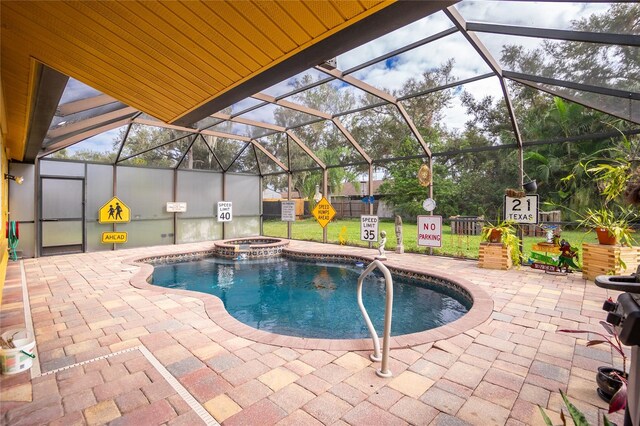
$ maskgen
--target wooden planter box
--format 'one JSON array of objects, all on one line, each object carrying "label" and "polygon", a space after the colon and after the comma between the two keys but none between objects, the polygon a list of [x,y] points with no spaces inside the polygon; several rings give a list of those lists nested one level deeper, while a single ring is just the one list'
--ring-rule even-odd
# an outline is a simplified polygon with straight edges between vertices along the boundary
[{"label": "wooden planter box", "polygon": [[[596,276],[610,274],[617,275],[630,274],[634,272],[640,263],[640,247],[627,247],[616,245],[606,245],[583,243],[583,271],[582,275],[584,279],[592,281]],[[620,264],[621,259],[626,265],[626,269],[623,269]]]},{"label": "wooden planter box", "polygon": [[479,268],[507,270],[512,266],[512,260],[508,249],[503,243],[481,243],[479,251]]}]

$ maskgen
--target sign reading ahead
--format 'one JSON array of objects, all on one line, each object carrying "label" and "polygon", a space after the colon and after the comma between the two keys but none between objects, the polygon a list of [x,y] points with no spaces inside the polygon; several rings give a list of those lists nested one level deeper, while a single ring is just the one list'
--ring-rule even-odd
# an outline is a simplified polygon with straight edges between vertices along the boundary
[{"label": "sign reading ahead", "polygon": [[442,216],[436,215],[422,215],[418,217],[418,246],[438,247],[442,247]]},{"label": "sign reading ahead", "polygon": [[504,216],[505,220],[511,220],[523,224],[538,224],[538,194],[534,195],[530,195],[520,198],[509,197],[505,195],[504,206]]},{"label": "sign reading ahead", "polygon": [[336,212],[332,205],[328,201],[324,196],[315,207],[312,212],[313,216],[317,219],[318,223],[324,228],[333,218],[335,216]]},{"label": "sign reading ahead", "polygon": [[296,201],[281,201],[281,220],[284,221],[292,222],[296,220]]},{"label": "sign reading ahead", "polygon": [[167,202],[166,205],[166,211],[169,212],[186,212],[187,210],[187,203],[185,202]]},{"label": "sign reading ahead", "polygon": [[112,199],[102,206],[99,210],[98,215],[98,222],[102,224],[109,223],[125,223],[130,222],[130,216],[131,216],[129,207],[116,197],[113,197]]},{"label": "sign reading ahead", "polygon": [[360,225],[361,233],[361,240],[364,241],[374,242],[378,241],[378,230],[379,218],[376,216],[365,215],[361,215],[361,227]]},{"label": "sign reading ahead", "polygon": [[227,222],[232,221],[232,202],[228,202],[220,201],[217,205],[217,214],[218,212],[217,218],[218,222]]},{"label": "sign reading ahead", "polygon": [[103,232],[102,235],[101,242],[105,244],[119,244],[127,242],[127,232]]}]

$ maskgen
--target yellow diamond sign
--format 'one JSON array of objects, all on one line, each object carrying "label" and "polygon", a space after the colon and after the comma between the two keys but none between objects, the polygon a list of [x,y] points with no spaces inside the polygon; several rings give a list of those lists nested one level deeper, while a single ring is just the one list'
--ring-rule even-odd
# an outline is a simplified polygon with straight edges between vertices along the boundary
[{"label": "yellow diamond sign", "polygon": [[324,228],[333,218],[335,216],[336,212],[332,205],[328,201],[324,196],[318,203],[312,212],[313,216],[317,219],[318,223]]},{"label": "yellow diamond sign", "polygon": [[116,197],[113,197],[112,199],[102,206],[99,210],[99,215],[98,222],[102,224],[105,223],[125,223],[130,222],[130,209],[120,200]]}]

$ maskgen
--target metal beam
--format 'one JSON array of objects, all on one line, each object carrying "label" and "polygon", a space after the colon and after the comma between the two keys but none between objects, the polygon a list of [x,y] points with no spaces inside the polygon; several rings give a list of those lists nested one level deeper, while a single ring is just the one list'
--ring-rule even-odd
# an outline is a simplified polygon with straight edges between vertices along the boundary
[{"label": "metal beam", "polygon": [[192,140],[187,148],[181,157],[174,169],[177,170],[188,154],[197,139],[199,135],[195,134],[192,136]]},{"label": "metal beam", "polygon": [[208,149],[211,153],[213,157],[218,164],[220,168],[220,170],[224,171],[224,167],[223,167],[221,162],[217,156],[214,151],[209,144],[202,134],[199,135],[199,136],[207,147]]},{"label": "metal beam", "polygon": [[453,27],[448,29],[427,37],[383,55],[379,56],[359,65],[357,65],[344,71],[343,74],[350,74],[375,64],[421,46],[431,42],[435,41],[452,34],[458,32],[457,28]]},{"label": "metal beam", "polygon": [[216,118],[217,118],[236,123],[243,124],[255,127],[282,132],[286,130],[284,127],[267,123],[244,118],[237,116],[235,117],[231,115],[220,113],[216,113],[210,116]]},{"label": "metal beam", "polygon": [[37,159],[65,148],[83,140],[99,134],[130,123],[130,119],[127,118],[100,126],[75,135],[58,142],[49,145],[37,155]]},{"label": "metal beam", "polygon": [[460,30],[467,40],[497,76],[498,76],[509,116],[512,126],[517,145],[520,149],[522,146],[522,138],[513,106],[510,97],[509,92],[503,77],[503,70],[497,61],[475,33],[467,31],[467,23],[455,7],[451,6],[444,11],[449,18]]},{"label": "metal beam", "polygon": [[124,158],[118,160],[117,163],[119,163],[130,159],[137,156],[157,149],[174,143],[183,139],[188,138],[192,135],[184,135],[182,136],[176,137],[166,142],[160,144],[135,153]]},{"label": "metal beam", "polygon": [[368,164],[371,164],[372,159],[364,150],[360,145],[353,137],[351,134],[344,126],[338,118],[333,118],[332,121],[338,129],[347,139],[351,144]]},{"label": "metal beam", "polygon": [[312,150],[311,150],[294,134],[289,130],[287,130],[286,133],[300,148],[316,162],[316,164],[324,170],[327,168],[326,164],[315,155]]},{"label": "metal beam", "polygon": [[255,93],[252,97],[256,99],[264,101],[269,103],[274,104],[297,111],[329,120],[332,118],[332,115],[318,110],[285,100],[279,100],[272,96],[261,93]]},{"label": "metal beam", "polygon": [[621,118],[640,125],[640,120],[633,119],[630,115],[624,115],[620,112],[605,110],[601,103],[592,102],[566,93],[562,93],[547,86],[542,85],[542,83],[536,83],[528,80],[524,80],[513,78],[512,80],[524,85],[537,89],[550,94],[590,108],[610,115],[616,117]]},{"label": "metal beam", "polygon": [[429,158],[431,156],[431,151],[418,130],[413,121],[406,111],[403,105],[398,102],[396,106],[401,115],[420,144],[422,148]]},{"label": "metal beam", "polygon": [[331,70],[325,70],[317,66],[316,68],[333,76],[340,80],[368,93],[384,100],[396,106],[402,117],[420,144],[427,155],[430,155],[430,150],[410,117],[402,105],[400,105],[395,96],[374,87],[354,77],[345,75],[337,69]]},{"label": "metal beam", "polygon": [[[287,172],[289,171],[289,168],[283,164],[280,160],[263,147],[257,140],[253,139],[251,142],[254,146],[262,152],[282,169]],[[256,157],[257,159],[257,154]]]},{"label": "metal beam", "polygon": [[463,85],[495,76],[496,75],[492,72],[462,80],[457,81],[443,85],[428,89],[424,90],[411,94],[400,97],[398,97],[398,101],[410,99],[432,93]]},{"label": "metal beam", "polygon": [[[17,159],[21,159],[26,162],[32,162],[38,157],[56,111],[57,106],[66,86],[69,77],[35,61],[31,62],[35,65],[30,68],[34,71],[34,93],[29,113],[29,121],[24,148],[24,152],[12,152],[8,153],[10,157]],[[1,130],[6,131],[6,126]]]},{"label": "metal beam", "polygon": [[479,39],[476,34],[468,32],[466,29],[466,22],[462,16],[454,6],[451,6],[443,10],[444,12],[477,52],[492,70],[496,75],[502,75],[502,71],[501,67],[489,51]]},{"label": "metal beam", "polygon": [[118,120],[132,116],[139,111],[131,107],[127,107],[122,109],[104,114],[84,120],[79,121],[68,125],[51,130],[47,133],[47,137],[51,139],[59,139],[68,135],[88,129],[97,126],[104,124],[105,122]]},{"label": "metal beam", "polygon": [[336,69],[328,70],[318,66],[315,67],[315,68],[357,88],[368,93],[384,100],[390,103],[396,103],[396,98],[392,95],[364,82],[353,77],[349,75],[344,75],[344,73]]},{"label": "metal beam", "polygon": [[118,100],[110,96],[103,94],[89,98],[81,99],[73,102],[69,102],[58,106],[57,115],[62,117],[95,108],[110,104],[111,103],[119,102]]},{"label": "metal beam", "polygon": [[306,47],[296,54],[286,55],[284,59],[266,70],[212,98],[174,120],[172,124],[189,125],[242,99],[281,81],[288,76],[294,75],[338,55],[436,12],[457,2],[457,0],[433,0],[431,1],[401,1],[390,3],[353,24],[332,33],[316,43]]},{"label": "metal beam", "polygon": [[238,153],[230,163],[228,167],[225,169],[224,170],[225,173],[230,169],[237,160],[247,148],[252,143],[246,143],[244,147],[240,149],[240,150]]},{"label": "metal beam", "polygon": [[601,33],[580,31],[516,26],[467,22],[466,29],[471,31],[487,33],[550,39],[604,44],[624,46],[640,46],[640,39],[637,35],[627,34]]},{"label": "metal beam", "polygon": [[504,77],[517,81],[522,80],[528,80],[532,82],[551,85],[599,94],[627,99],[640,100],[640,93],[591,85],[582,83],[571,82],[563,80],[545,77],[510,71],[504,71],[503,73]]}]

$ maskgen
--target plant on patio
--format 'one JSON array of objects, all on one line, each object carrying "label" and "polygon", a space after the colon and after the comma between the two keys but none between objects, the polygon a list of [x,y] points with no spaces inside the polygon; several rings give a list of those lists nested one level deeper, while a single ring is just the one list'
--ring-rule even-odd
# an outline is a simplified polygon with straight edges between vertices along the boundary
[{"label": "plant on patio", "polygon": [[[560,389],[560,393],[570,416],[575,426],[588,426],[590,425],[586,418],[584,414],[573,405],[569,400],[564,392]],[[546,425],[553,426],[553,423],[544,410],[539,404],[538,407],[542,415],[544,421]],[[603,415],[603,426],[613,426],[614,424],[610,422],[606,415]],[[563,411],[561,410],[560,416],[564,426],[566,426],[567,422],[566,418]]]},{"label": "plant on patio", "polygon": [[[627,371],[626,367],[627,359],[623,346],[619,338],[615,327],[604,321],[599,321],[607,334],[590,331],[562,329],[557,331],[565,333],[587,334],[592,333],[600,337],[600,339],[587,340],[587,347],[603,344],[607,344],[622,357],[622,371],[611,367],[598,367],[598,372],[596,376],[596,380],[599,386],[598,393],[601,398],[609,403],[609,413],[615,412],[626,407],[627,395]],[[610,297],[609,302],[613,303]]]},{"label": "plant on patio", "polygon": [[516,223],[510,220],[498,221],[495,225],[488,222],[482,229],[481,238],[484,241],[492,243],[503,243],[510,251],[512,261],[515,266],[519,266],[521,263],[522,252],[520,248],[519,240],[516,234]]}]

